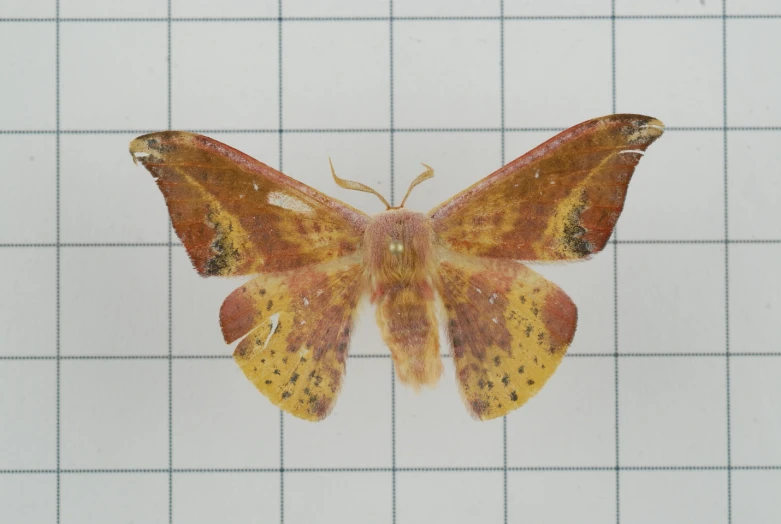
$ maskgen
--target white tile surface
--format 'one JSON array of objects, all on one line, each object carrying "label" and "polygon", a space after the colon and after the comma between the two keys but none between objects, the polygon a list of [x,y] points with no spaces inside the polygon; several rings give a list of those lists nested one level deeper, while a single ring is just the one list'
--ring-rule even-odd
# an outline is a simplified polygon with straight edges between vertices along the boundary
[{"label": "white tile surface", "polygon": [[[198,1],[84,2],[0,2],[0,129],[0,471],[0,522],[108,522],[118,515],[144,522],[278,522],[399,522],[504,522],[516,522],[614,521],[618,510],[622,521],[726,522],[728,502],[734,524],[781,521],[778,433],[779,285],[781,109],[778,1],[737,1],[723,2],[606,0],[412,2],[408,1]],[[438,175],[415,191],[409,207],[425,211],[570,125],[614,110],[652,114],[670,127],[637,169],[618,228],[618,243],[584,263],[534,267],[571,295],[579,310],[579,327],[568,357],[540,394],[504,421],[475,422],[462,407],[450,366],[437,388],[414,393],[392,379],[391,363],[368,306],[355,329],[345,385],[331,418],[314,425],[281,415],[237,370],[218,329],[218,307],[240,280],[201,279],[192,271],[176,236],[169,255],[166,208],[152,180],[127,157],[127,141],[142,132],[168,128],[209,129],[212,136],[370,214],[382,208],[373,196],[340,190],[331,181],[327,161],[330,155],[341,177],[361,181],[398,200],[426,161]]]}]

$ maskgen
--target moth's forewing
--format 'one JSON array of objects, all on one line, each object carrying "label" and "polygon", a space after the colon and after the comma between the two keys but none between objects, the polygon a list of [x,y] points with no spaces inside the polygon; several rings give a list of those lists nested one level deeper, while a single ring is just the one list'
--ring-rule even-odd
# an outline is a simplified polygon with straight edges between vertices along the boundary
[{"label": "moth's forewing", "polygon": [[330,260],[355,252],[358,248],[368,217],[362,213],[303,184],[228,146],[204,136],[179,131],[168,131],[141,136],[131,142],[130,149],[133,158],[151,172],[165,198],[175,231],[183,243],[197,271],[202,275],[245,275],[271,271],[282,271]]},{"label": "moth's forewing", "polygon": [[363,281],[360,256],[355,255],[317,266],[296,270],[286,274],[259,276],[236,290],[225,300],[220,313],[220,321],[226,341],[231,342],[250,332],[235,349],[234,358],[250,381],[278,407],[300,418],[313,421],[322,419],[330,412],[341,385],[356,306],[363,290]]},{"label": "moth's forewing", "polygon": [[577,319],[576,307],[568,296],[558,287],[525,266],[512,261],[480,259],[459,255],[442,249],[438,270],[440,295],[445,308],[448,335],[452,349],[457,378],[464,401],[474,417],[485,420],[499,417],[519,407],[540,390],[559,365],[574,335]]},{"label": "moth's forewing", "polygon": [[567,260],[584,258],[603,249],[623,208],[628,185],[635,168],[647,147],[663,133],[663,125],[659,120],[639,115],[613,115],[581,123],[565,131],[505,166],[429,212],[434,230],[442,241],[453,250],[472,255],[519,260]]}]

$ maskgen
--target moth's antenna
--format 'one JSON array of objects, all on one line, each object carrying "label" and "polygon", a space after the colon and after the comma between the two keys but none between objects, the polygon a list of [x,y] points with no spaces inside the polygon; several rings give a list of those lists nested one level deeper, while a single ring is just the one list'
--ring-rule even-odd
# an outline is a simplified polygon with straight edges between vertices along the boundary
[{"label": "moth's antenna", "polygon": [[329,158],[329,162],[334,180],[335,180],[336,184],[343,188],[353,190],[371,193],[378,197],[386,207],[386,209],[390,209],[392,207],[385,198],[374,189],[361,183],[347,180],[339,178],[336,174],[330,157]]},{"label": "moth's antenna", "polygon": [[426,168],[426,171],[417,176],[410,185],[399,207],[404,207],[405,203],[411,192],[413,188],[422,182],[433,177],[434,175],[434,170],[429,166],[425,164],[421,164]]}]

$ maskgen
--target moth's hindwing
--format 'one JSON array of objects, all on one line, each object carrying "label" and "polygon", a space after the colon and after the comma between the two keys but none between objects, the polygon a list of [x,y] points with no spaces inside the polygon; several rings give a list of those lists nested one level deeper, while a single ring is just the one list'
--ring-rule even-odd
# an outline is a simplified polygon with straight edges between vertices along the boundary
[{"label": "moth's hindwing", "polygon": [[568,296],[558,287],[525,266],[512,261],[484,260],[449,253],[441,257],[438,269],[440,294],[445,308],[448,335],[451,344],[457,379],[463,399],[474,417],[485,420],[501,416],[519,407],[540,390],[559,365],[574,335],[577,318],[576,307]]},{"label": "moth's hindwing", "polygon": [[341,387],[355,311],[362,291],[362,267],[359,257],[353,256],[317,266],[292,271],[286,274],[259,276],[236,290],[222,304],[220,319],[225,339],[229,343],[248,333],[235,349],[234,358],[250,381],[278,407],[300,418],[313,421],[322,419],[330,412]]}]

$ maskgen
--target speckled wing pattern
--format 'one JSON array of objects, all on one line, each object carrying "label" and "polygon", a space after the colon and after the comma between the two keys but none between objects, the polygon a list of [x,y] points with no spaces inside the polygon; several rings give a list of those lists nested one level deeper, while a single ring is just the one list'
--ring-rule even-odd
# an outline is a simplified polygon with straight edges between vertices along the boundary
[{"label": "speckled wing pattern", "polygon": [[140,136],[131,142],[130,150],[133,158],[151,172],[165,198],[175,231],[183,243],[197,271],[204,276],[248,275],[272,271],[282,271],[324,262],[354,253],[360,244],[368,216],[337,200],[331,198],[222,143],[201,135],[178,131],[166,131]]},{"label": "speckled wing pattern", "polygon": [[531,261],[570,260],[585,258],[602,250],[609,238],[623,208],[627,187],[636,166],[647,147],[663,133],[663,123],[647,116],[623,114],[594,119],[568,129],[490,175],[429,212],[435,233],[447,246],[458,252],[479,256]]},{"label": "speckled wing pattern", "polygon": [[235,359],[249,380],[276,405],[297,417],[313,421],[323,419],[331,410],[341,385],[356,305],[362,293],[361,257],[354,255],[280,275],[261,275],[234,291],[224,302],[219,315],[225,340],[230,343],[249,333],[238,345],[234,352]]},{"label": "speckled wing pattern", "polygon": [[445,308],[445,321],[461,393],[467,407],[474,417],[484,420],[499,417],[519,407],[540,390],[559,365],[574,335],[577,321],[576,307],[568,296],[557,286],[525,266],[512,261],[465,256],[442,248],[438,268],[439,292]]}]

